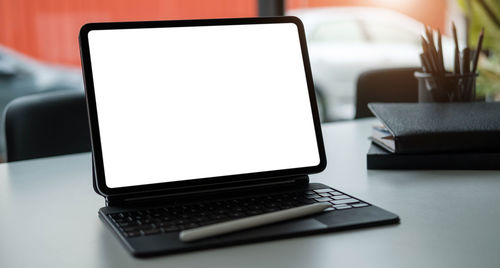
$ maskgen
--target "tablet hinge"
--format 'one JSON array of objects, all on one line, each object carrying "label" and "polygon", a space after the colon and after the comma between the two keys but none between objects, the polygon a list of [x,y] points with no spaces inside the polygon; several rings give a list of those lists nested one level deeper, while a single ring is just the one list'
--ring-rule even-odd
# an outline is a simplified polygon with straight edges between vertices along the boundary
[{"label": "tablet hinge", "polygon": [[215,189],[205,189],[201,190],[193,189],[184,189],[181,191],[166,193],[159,192],[151,193],[152,192],[126,196],[109,196],[105,197],[106,206],[135,206],[146,205],[159,202],[171,204],[175,204],[180,200],[210,198],[210,197],[217,198],[217,196],[233,195],[237,193],[261,191],[273,191],[273,189],[281,190],[283,189],[301,187],[306,187],[309,183],[309,177],[306,175],[302,176],[291,177],[289,180],[283,180],[270,182],[269,180],[255,181],[250,185],[248,184],[228,184],[223,186],[219,186]]}]

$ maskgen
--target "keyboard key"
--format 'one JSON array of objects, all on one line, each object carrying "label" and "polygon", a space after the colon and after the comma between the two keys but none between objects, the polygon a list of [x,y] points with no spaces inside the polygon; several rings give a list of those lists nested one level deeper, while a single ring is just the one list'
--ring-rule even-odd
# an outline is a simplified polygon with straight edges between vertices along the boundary
[{"label": "keyboard key", "polygon": [[349,208],[352,208],[352,206],[340,206],[335,208],[338,210],[347,209]]},{"label": "keyboard key", "polygon": [[333,205],[334,208],[338,209],[339,208],[346,207],[350,207],[350,206],[345,204],[341,204],[339,205]]},{"label": "keyboard key", "polygon": [[271,203],[267,203],[266,206],[269,207],[275,208],[279,207],[280,203],[274,202],[269,202]]},{"label": "keyboard key", "polygon": [[118,226],[122,227],[126,227],[131,226],[131,223],[129,222],[122,222],[118,223],[117,221]]},{"label": "keyboard key", "polygon": [[333,200],[332,199],[327,197],[324,197],[320,198],[316,198],[315,200],[319,202],[325,202]]},{"label": "keyboard key", "polygon": [[330,202],[335,205],[342,204],[355,203],[359,202],[358,200],[351,198],[348,199],[336,200]]},{"label": "keyboard key", "polygon": [[357,204],[352,204],[353,207],[364,207],[369,205],[365,203],[359,203]]},{"label": "keyboard key", "polygon": [[151,235],[161,233],[161,229],[150,229],[148,230],[142,230],[141,233],[143,235]]},{"label": "keyboard key", "polygon": [[351,198],[350,196],[344,195],[339,195],[331,197],[336,200],[345,199]]},{"label": "keyboard key", "polygon": [[135,231],[131,232],[127,232],[124,234],[128,237],[134,237],[139,236],[142,234],[138,231]]},{"label": "keyboard key", "polygon": [[333,192],[332,192],[329,194],[336,195],[343,195],[343,193],[335,191]]},{"label": "keyboard key", "polygon": [[127,222],[128,222],[128,219],[124,218],[112,218],[112,220],[118,223]]},{"label": "keyboard key", "polygon": [[332,196],[328,193],[322,193],[318,195],[320,195],[320,196],[324,197],[328,197]]},{"label": "keyboard key", "polygon": [[137,231],[137,232],[143,229],[143,227],[141,226],[132,226],[128,227],[122,228],[124,232],[133,232]]},{"label": "keyboard key", "polygon": [[119,213],[115,213],[113,214],[109,214],[110,217],[115,220],[121,219],[123,218]]},{"label": "keyboard key", "polygon": [[192,219],[194,223],[195,222],[203,222],[208,220],[208,217],[202,216],[200,217],[195,217]]},{"label": "keyboard key", "polygon": [[199,225],[191,223],[192,224],[188,224],[180,225],[178,226],[179,230],[183,230],[195,228],[199,226]]},{"label": "keyboard key", "polygon": [[176,226],[170,226],[172,227],[163,228],[163,231],[166,232],[172,232],[177,231],[180,229]]},{"label": "keyboard key", "polygon": [[[224,215],[213,215],[209,217],[212,220],[216,220],[220,221],[227,220],[228,218],[228,216]],[[244,214],[242,213],[238,213],[237,215],[233,215],[235,218],[244,216]],[[182,222],[182,223],[180,221],[178,222],[182,224],[183,224],[186,222]]]},{"label": "keyboard key", "polygon": [[326,212],[330,211],[334,211],[336,209],[333,207],[329,207],[324,210]]},{"label": "keyboard key", "polygon": [[317,193],[323,193],[332,192],[335,190],[331,189],[315,189],[317,190],[312,190]]},{"label": "keyboard key", "polygon": [[250,216],[261,214],[264,213],[260,210],[250,210],[252,211],[248,211],[246,214]]},{"label": "keyboard key", "polygon": [[[234,218],[238,218],[243,217],[246,215],[243,213],[236,212],[238,213],[230,213],[229,216]],[[217,217],[214,219],[222,219],[225,217]]]},{"label": "keyboard key", "polygon": [[265,213],[273,212],[279,210],[278,208],[264,208],[263,211]]}]

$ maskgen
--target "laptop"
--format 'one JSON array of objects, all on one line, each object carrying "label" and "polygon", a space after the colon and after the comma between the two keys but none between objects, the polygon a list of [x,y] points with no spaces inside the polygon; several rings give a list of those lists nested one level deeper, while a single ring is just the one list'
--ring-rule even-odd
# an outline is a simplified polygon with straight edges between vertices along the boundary
[{"label": "laptop", "polygon": [[[329,186],[309,181],[309,175],[323,171],[327,164],[303,25],[299,19],[294,17],[101,23],[86,24],[81,29],[79,38],[91,132],[94,190],[106,200],[98,215],[132,255],[142,257],[284,238],[399,222],[398,216],[365,201]],[[180,231],[311,204],[328,201],[332,205],[319,214],[190,242],[182,242],[179,238]]]}]

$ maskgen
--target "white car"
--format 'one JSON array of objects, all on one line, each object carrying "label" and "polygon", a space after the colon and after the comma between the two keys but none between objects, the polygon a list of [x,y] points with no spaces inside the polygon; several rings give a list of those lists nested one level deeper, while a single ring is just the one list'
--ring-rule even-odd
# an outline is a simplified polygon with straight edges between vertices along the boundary
[{"label": "white car", "polygon": [[[330,8],[311,8],[300,10],[291,10],[287,15],[296,16],[304,22],[312,71],[318,99],[321,116],[323,121],[350,119],[354,118],[355,108],[355,96],[356,84],[358,77],[362,72],[373,69],[397,67],[420,67],[421,41],[420,37],[424,30],[423,24],[409,17],[394,11],[377,8],[343,7],[332,7]],[[452,38],[443,35],[442,41],[444,49],[444,59],[446,67],[451,68],[453,61],[454,43]]]}]

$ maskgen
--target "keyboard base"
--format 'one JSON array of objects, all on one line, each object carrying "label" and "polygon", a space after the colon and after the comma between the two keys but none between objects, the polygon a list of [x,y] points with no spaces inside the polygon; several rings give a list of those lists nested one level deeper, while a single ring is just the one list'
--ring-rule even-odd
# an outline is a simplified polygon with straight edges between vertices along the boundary
[{"label": "keyboard base", "polygon": [[[144,235],[129,237],[125,234],[109,215],[111,214],[131,210],[126,208],[112,207],[105,207],[100,209],[99,216],[133,255],[137,257],[144,257],[182,252],[203,249],[279,239],[319,233],[330,232],[386,224],[399,223],[399,216],[372,205],[368,206],[348,209],[338,209],[320,214],[316,216],[292,220],[225,235],[187,243],[179,240],[179,231],[169,232],[164,232],[160,234],[150,235]],[[331,188],[322,184],[312,183],[307,190]]]}]

